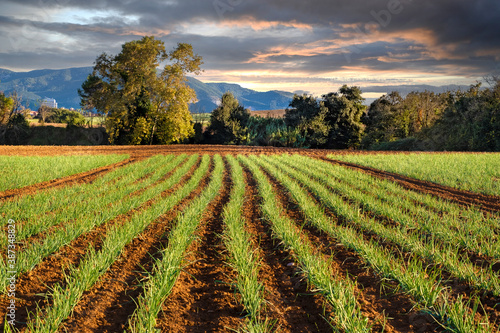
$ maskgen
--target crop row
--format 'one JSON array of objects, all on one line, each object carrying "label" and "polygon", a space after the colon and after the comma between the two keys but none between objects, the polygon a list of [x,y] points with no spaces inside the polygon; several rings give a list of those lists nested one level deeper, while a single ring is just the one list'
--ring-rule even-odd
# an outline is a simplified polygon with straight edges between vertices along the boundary
[{"label": "crop row", "polygon": [[[293,163],[301,171],[294,171],[292,167],[285,166],[274,157],[263,157],[258,162],[285,186],[306,216],[309,223],[337,240],[345,246],[355,251],[376,271],[380,274],[397,281],[406,292],[419,302],[425,311],[429,312],[447,328],[453,331],[468,332],[479,332],[492,330],[487,321],[481,322],[474,322],[475,312],[469,313],[467,304],[463,302],[461,296],[454,299],[441,284],[440,271],[424,269],[424,262],[417,257],[407,261],[391,253],[381,245],[372,240],[366,240],[363,234],[356,231],[352,224],[370,223],[375,224],[373,220],[368,222],[369,218],[360,212],[359,208],[337,196],[332,195],[332,191],[319,182],[307,176],[307,170],[311,169],[310,164],[298,163]],[[325,213],[322,203],[327,206],[337,217],[341,217],[346,221],[346,225],[341,225]],[[492,276],[487,277],[497,292],[498,275],[490,271]],[[318,204],[309,195],[305,188],[309,189],[318,197],[322,204]],[[290,176],[294,177],[298,180],[293,180]],[[387,235],[382,235],[383,240]],[[421,241],[420,246],[425,246]]]},{"label": "crop row", "polygon": [[[17,255],[17,272],[21,274],[32,269],[49,255],[55,252],[81,235],[90,231],[97,226],[101,225],[115,218],[121,214],[125,214],[157,196],[162,192],[176,184],[181,178],[196,162],[197,156],[192,156],[181,168],[177,168],[175,173],[166,181],[155,184],[155,180],[162,177],[165,169],[161,168],[151,177],[139,180],[144,174],[140,172],[131,176],[129,187],[125,186],[117,190],[112,186],[108,188],[107,195],[94,197],[88,206],[89,210],[83,209],[72,215],[66,215],[65,211],[59,213],[67,223],[34,241],[27,243]],[[164,167],[170,170],[177,166],[185,157],[178,157]],[[2,275],[7,273],[3,259],[0,263]],[[2,291],[7,283],[6,279],[1,279]],[[141,192],[136,192],[141,189],[146,189]],[[97,185],[94,190],[99,191]]]}]

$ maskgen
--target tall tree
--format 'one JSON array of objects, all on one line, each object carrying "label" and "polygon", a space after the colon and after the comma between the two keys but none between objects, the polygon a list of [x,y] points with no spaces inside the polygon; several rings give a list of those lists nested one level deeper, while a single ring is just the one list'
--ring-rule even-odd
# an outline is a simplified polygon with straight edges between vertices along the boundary
[{"label": "tall tree", "polygon": [[342,149],[347,148],[355,148],[359,146],[364,130],[364,124],[362,124],[361,119],[365,111],[366,107],[363,103],[364,99],[361,95],[361,89],[355,86],[351,87],[345,85],[340,88],[338,92],[330,93],[323,96],[323,104],[328,110],[326,114],[325,120],[331,127],[329,138],[328,146],[332,148]]},{"label": "tall tree", "polygon": [[[104,53],[97,57],[93,71],[79,90],[82,106],[93,107],[98,111],[107,115],[105,124],[111,143],[128,144],[146,144],[157,143],[166,144],[183,141],[193,134],[192,119],[189,110],[189,104],[195,101],[196,97],[195,92],[187,84],[186,74],[190,73],[199,74],[202,61],[201,57],[194,54],[192,46],[181,42],[172,52],[166,52],[164,43],[151,36],[145,36],[140,40],[132,41],[124,44],[120,53],[115,56],[110,56]],[[167,63],[159,75],[157,69],[163,63]]]},{"label": "tall tree", "polygon": [[471,86],[468,91],[458,91],[450,95],[450,102],[442,117],[433,129],[433,134],[440,139],[438,148],[447,150],[500,151],[500,80],[493,87],[482,89],[480,83]]},{"label": "tall tree", "polygon": [[362,117],[362,121],[366,125],[365,134],[363,138],[363,146],[368,147],[373,143],[393,141],[401,137],[400,130],[397,125],[396,119],[399,114],[399,109],[403,99],[398,92],[391,92],[390,94],[384,95],[371,103],[367,113]]},{"label": "tall tree", "polygon": [[4,125],[7,124],[10,118],[12,111],[14,107],[14,101],[12,98],[5,96],[3,92],[0,92],[0,125]]},{"label": "tall tree", "polygon": [[21,100],[20,96],[15,92],[9,97],[5,96],[3,92],[0,92],[0,144],[21,144],[26,138],[29,131],[29,124],[22,111]]},{"label": "tall tree", "polygon": [[320,147],[326,144],[331,127],[325,120],[328,110],[324,105],[323,102],[319,102],[315,97],[304,94],[305,95],[294,95],[294,97],[286,111],[284,118],[287,126],[294,128],[300,131],[305,138],[305,142],[304,145],[312,147]]},{"label": "tall tree", "polygon": [[216,109],[212,111],[210,119],[210,125],[207,131],[214,143],[229,144],[240,144],[246,141],[247,137],[247,123],[250,117],[249,111],[242,106],[232,93],[227,92],[222,96],[220,105]]}]

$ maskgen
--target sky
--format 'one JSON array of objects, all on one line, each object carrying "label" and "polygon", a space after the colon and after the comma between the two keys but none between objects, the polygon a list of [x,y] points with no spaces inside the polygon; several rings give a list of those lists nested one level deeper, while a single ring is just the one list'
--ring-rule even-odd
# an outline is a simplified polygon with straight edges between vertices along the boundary
[{"label": "sky", "polygon": [[92,66],[97,56],[104,52],[113,55],[119,53],[123,43],[151,35],[165,42],[167,50],[171,50],[179,43],[191,43],[196,53],[203,57],[203,73],[197,78],[205,82],[229,82],[260,91],[278,90],[319,95],[334,91],[344,84],[364,87],[386,85],[426,84],[435,85],[459,84],[468,85],[500,71],[500,0],[237,0],[0,0],[0,67],[16,71]]}]

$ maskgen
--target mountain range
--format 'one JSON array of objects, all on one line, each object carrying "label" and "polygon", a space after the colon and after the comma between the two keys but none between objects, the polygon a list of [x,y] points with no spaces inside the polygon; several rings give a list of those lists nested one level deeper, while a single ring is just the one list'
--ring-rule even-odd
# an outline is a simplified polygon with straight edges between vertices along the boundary
[{"label": "mountain range", "polygon": [[[16,72],[0,68],[0,90],[7,94],[16,91],[23,99],[23,104],[33,109],[37,108],[41,100],[45,98],[54,98],[60,107],[80,109],[80,100],[77,91],[88,76],[92,71],[92,67],[83,67],[54,70],[36,70],[28,72]],[[236,84],[222,83],[204,83],[190,76],[187,83],[196,91],[198,102],[190,106],[191,112],[196,113],[210,112],[215,109],[223,94],[228,91],[232,92],[244,107],[254,111],[264,110],[285,109],[293,98],[293,93],[277,91],[260,92],[242,87]]]},{"label": "mountain range", "polygon": [[[0,90],[8,94],[15,91],[22,96],[24,105],[32,109],[38,108],[40,101],[46,98],[55,98],[59,107],[80,109],[80,100],[77,91],[88,76],[92,71],[92,67],[81,67],[55,70],[35,70],[27,72],[16,72],[0,68]],[[236,84],[224,83],[205,83],[190,76],[187,83],[196,91],[198,102],[189,106],[192,113],[207,113],[215,109],[222,95],[228,91],[232,92],[243,106],[253,111],[286,109],[293,97],[293,93],[282,91],[276,91],[260,92],[242,87]],[[440,93],[449,90],[465,89],[468,87],[454,85],[442,86],[420,85],[402,85],[400,86],[374,86],[362,88],[363,92],[387,93],[393,91],[397,91],[404,95],[412,91],[430,91]],[[367,98],[365,104],[369,104],[376,98]]]}]

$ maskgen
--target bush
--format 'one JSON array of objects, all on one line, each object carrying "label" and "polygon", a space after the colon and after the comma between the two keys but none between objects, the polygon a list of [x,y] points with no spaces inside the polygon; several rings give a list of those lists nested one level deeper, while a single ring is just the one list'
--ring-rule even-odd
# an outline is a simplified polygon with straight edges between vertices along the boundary
[{"label": "bush", "polygon": [[287,126],[284,119],[276,118],[264,118],[251,116],[248,122],[248,139],[246,143],[248,145],[271,146],[287,147],[304,148],[308,148],[306,138],[299,128],[293,128]]},{"label": "bush", "polygon": [[52,109],[49,114],[45,120],[45,122],[52,123],[65,123],[69,126],[78,126],[80,127],[85,125],[86,121],[83,115],[78,112],[65,109]]},{"label": "bush", "polygon": [[401,139],[389,142],[383,142],[372,144],[369,148],[370,150],[385,151],[424,151],[426,150],[424,142],[423,142],[417,138],[413,137],[409,137],[407,138]]},{"label": "bush", "polygon": [[18,113],[12,116],[8,121],[7,125],[1,125],[0,132],[1,134],[0,139],[0,143],[3,144],[15,145],[22,144],[26,143],[27,138],[30,130],[29,123],[23,114]]}]

